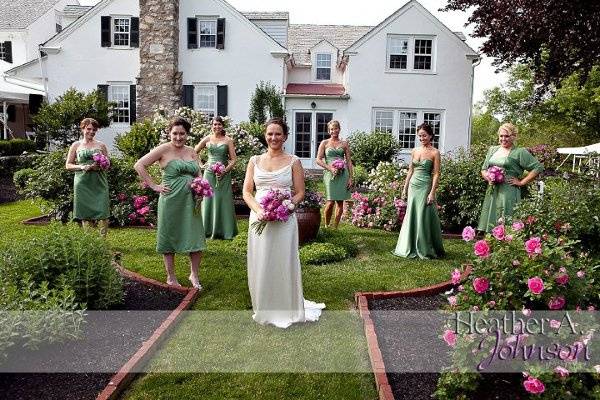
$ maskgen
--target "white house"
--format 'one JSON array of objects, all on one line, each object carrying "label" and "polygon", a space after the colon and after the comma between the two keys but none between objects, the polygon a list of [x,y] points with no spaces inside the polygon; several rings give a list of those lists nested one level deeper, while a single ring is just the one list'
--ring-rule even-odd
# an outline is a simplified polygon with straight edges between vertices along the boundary
[{"label": "white house", "polygon": [[30,130],[29,105],[34,110],[38,107],[45,92],[42,85],[32,82],[13,81],[1,79],[2,73],[16,66],[29,62],[37,62],[39,55],[39,45],[47,40],[91,7],[80,6],[78,0],[7,0],[0,2],[0,102],[1,114],[5,114],[7,124],[2,124],[5,115],[0,116],[2,127],[2,137],[6,138],[4,134],[4,126],[14,136],[24,136],[25,131]]},{"label": "white house", "polygon": [[301,25],[289,24],[288,13],[240,12],[223,0],[179,0],[178,5],[168,0],[145,0],[142,10],[136,0],[102,0],[84,15],[45,43],[42,48],[47,55],[42,60],[42,75],[39,67],[30,63],[8,70],[8,75],[28,82],[43,83],[50,102],[70,87],[87,91],[98,87],[118,106],[111,127],[101,131],[100,137],[110,143],[115,134],[125,131],[136,118],[149,115],[155,105],[170,108],[184,103],[209,114],[229,115],[235,121],[247,120],[251,95],[259,81],[269,81],[282,89],[287,119],[292,129],[286,148],[301,157],[305,166],[313,167],[318,145],[326,136],[326,123],[334,118],[341,121],[343,136],[358,130],[367,131],[379,130],[393,133],[401,142],[407,151],[415,145],[416,125],[426,121],[434,127],[436,144],[443,153],[469,145],[473,79],[473,70],[479,55],[465,43],[463,34],[452,32],[415,0],[411,0],[377,26]]}]

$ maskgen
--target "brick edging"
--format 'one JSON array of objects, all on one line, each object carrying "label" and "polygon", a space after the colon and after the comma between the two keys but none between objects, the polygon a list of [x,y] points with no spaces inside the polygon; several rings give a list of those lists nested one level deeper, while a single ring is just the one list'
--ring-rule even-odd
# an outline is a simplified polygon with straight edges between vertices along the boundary
[{"label": "brick edging", "polygon": [[185,287],[174,287],[143,276],[127,269],[115,262],[112,264],[125,276],[131,279],[136,280],[143,284],[157,286],[186,294],[176,309],[172,311],[169,315],[153,333],[148,340],[144,341],[141,346],[136,352],[120,369],[116,374],[112,376],[109,382],[100,394],[99,393],[95,400],[115,400],[129,384],[138,373],[133,371],[143,365],[158,348],[159,344],[165,339],[169,331],[174,327],[183,311],[190,308],[200,293],[198,289]]},{"label": "brick edging", "polygon": [[[446,291],[453,286],[452,281],[450,280],[437,284],[403,291],[375,292],[359,292],[355,293],[355,300],[360,315],[363,320],[368,349],[369,356],[376,384],[376,388],[379,396],[379,400],[394,400],[393,393],[386,373],[381,351],[373,322],[368,305],[368,299],[385,299],[397,297],[404,297],[425,296]],[[472,265],[466,265],[461,276],[461,282],[472,272]]]}]

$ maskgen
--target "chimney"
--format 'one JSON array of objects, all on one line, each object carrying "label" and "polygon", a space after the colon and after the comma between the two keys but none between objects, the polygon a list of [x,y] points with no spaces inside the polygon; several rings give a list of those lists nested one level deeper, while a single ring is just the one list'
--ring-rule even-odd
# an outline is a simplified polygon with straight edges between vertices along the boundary
[{"label": "chimney", "polygon": [[139,0],[140,10],[140,74],[137,80],[137,117],[141,119],[152,115],[154,110],[158,108],[163,108],[170,114],[181,105],[182,76],[178,66],[179,28],[179,0]]}]

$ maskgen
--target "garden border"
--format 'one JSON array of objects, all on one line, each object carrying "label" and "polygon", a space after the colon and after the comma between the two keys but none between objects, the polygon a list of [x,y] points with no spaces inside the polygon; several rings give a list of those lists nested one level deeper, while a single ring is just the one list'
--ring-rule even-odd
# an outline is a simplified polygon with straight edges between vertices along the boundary
[{"label": "garden border", "polygon": [[[454,286],[450,280],[433,285],[401,291],[355,292],[355,301],[360,315],[363,320],[365,333],[367,341],[368,351],[372,369],[374,374],[376,385],[380,400],[395,400],[389,383],[373,320],[371,318],[368,302],[369,299],[386,299],[398,297],[421,296],[425,296],[443,292]],[[472,265],[463,265],[464,269],[461,275],[461,281],[465,279],[472,271]]]},{"label": "garden border", "polygon": [[115,400],[127,387],[138,373],[133,371],[148,361],[151,355],[157,351],[160,344],[166,337],[168,333],[176,324],[180,316],[183,311],[190,308],[197,298],[199,294],[199,290],[195,288],[171,286],[161,282],[143,276],[127,269],[116,262],[112,263],[118,271],[125,276],[146,285],[159,287],[186,294],[176,309],[173,310],[169,315],[136,352],[120,369],[116,374],[112,376],[109,382],[103,390],[97,395],[96,400]]}]

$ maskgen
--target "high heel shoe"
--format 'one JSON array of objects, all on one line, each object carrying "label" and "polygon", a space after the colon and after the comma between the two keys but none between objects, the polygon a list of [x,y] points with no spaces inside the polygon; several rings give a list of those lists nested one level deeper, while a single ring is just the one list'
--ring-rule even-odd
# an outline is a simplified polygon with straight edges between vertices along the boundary
[{"label": "high heel shoe", "polygon": [[194,281],[192,274],[188,278],[193,287],[201,291],[203,288],[198,279],[197,277]]}]

